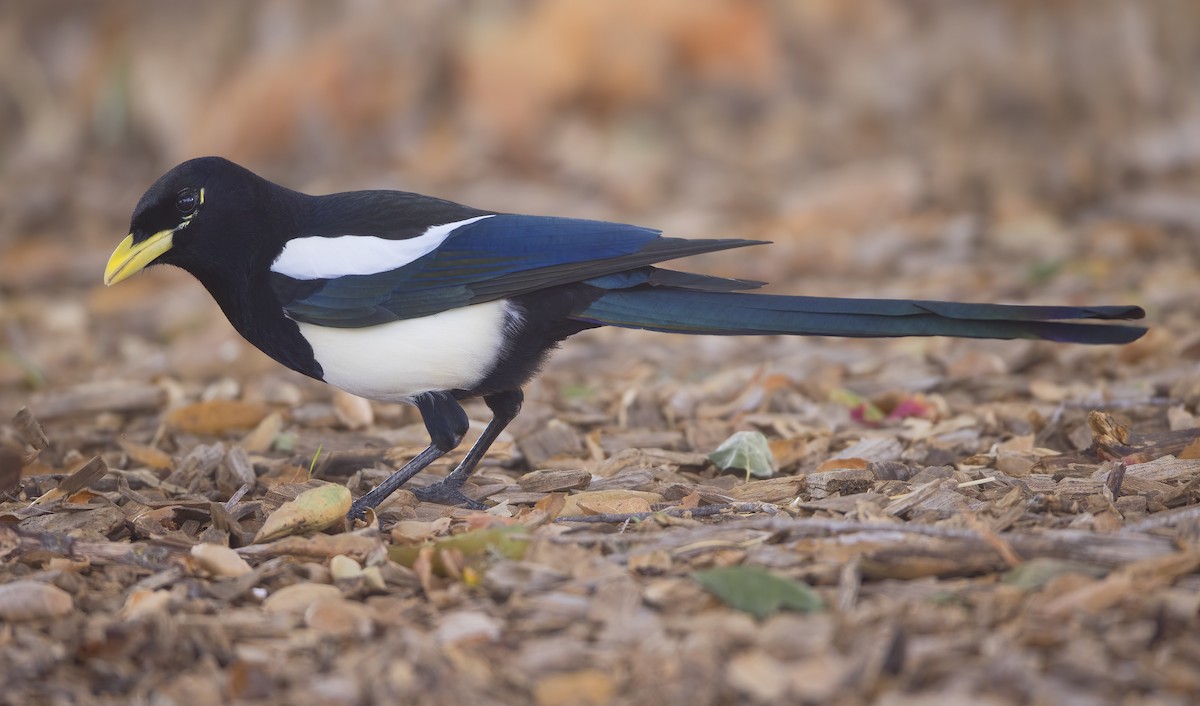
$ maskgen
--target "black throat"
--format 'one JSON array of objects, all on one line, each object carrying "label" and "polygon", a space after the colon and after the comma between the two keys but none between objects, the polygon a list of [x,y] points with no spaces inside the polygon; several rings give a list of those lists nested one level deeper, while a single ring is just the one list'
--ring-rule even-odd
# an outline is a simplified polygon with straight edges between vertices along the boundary
[{"label": "black throat", "polygon": [[273,290],[266,275],[235,278],[210,278],[192,272],[205,287],[238,333],[261,351],[278,362],[300,373],[319,380],[323,380],[323,370],[315,358],[311,344],[301,335],[298,325],[286,316]]},{"label": "black throat", "polygon": [[[283,307],[270,284],[270,267],[288,238],[306,218],[313,198],[259,179],[238,195],[243,208],[231,209],[224,222],[212,223],[206,236],[217,234],[216,242],[196,243],[183,249],[178,260],[164,258],[165,263],[178,265],[194,276],[207,290],[240,335],[274,360],[300,373],[318,379],[323,379],[323,372],[308,341],[301,335],[298,325],[285,315]],[[191,235],[184,230],[182,237]]]}]

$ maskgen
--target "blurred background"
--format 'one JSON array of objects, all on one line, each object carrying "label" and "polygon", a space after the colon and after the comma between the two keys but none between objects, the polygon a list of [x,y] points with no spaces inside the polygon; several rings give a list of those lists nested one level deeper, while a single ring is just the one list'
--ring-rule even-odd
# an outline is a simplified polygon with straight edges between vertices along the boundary
[{"label": "blurred background", "polygon": [[133,205],[157,175],[190,156],[221,154],[287,186],[313,192],[382,187],[424,192],[488,209],[634,221],[688,237],[758,237],[777,245],[698,260],[694,267],[772,281],[771,291],[1013,301],[1143,303],[1162,325],[1184,320],[1197,294],[1194,239],[1200,226],[1196,179],[1200,156],[1200,5],[1188,0],[1000,0],[986,3],[868,0],[522,0],[395,3],[377,0],[237,2],[4,2],[0,15],[0,392],[20,396],[32,387],[114,375],[212,377],[237,369],[274,369],[240,342],[200,287],[180,272],[153,271],[108,291],[98,285],[107,255],[124,234]]}]

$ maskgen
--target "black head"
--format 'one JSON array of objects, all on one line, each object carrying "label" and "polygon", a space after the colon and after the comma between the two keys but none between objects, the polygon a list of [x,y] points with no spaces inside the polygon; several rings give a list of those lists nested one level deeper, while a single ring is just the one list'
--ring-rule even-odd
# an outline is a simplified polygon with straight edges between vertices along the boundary
[{"label": "black head", "polygon": [[294,216],[301,195],[278,186],[221,157],[204,157],[187,161],[172,169],[156,181],[137,203],[132,216],[129,234],[115,250],[107,265],[104,280],[109,285],[121,281],[150,265],[174,264],[198,276],[261,259],[264,252],[275,246],[275,237]]}]

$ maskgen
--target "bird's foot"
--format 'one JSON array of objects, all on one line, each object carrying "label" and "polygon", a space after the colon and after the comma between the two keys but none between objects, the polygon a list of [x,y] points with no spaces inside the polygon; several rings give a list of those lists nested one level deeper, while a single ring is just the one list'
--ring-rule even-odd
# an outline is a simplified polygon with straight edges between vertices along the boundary
[{"label": "bird's foot", "polygon": [[366,495],[353,503],[346,516],[348,520],[353,521],[365,518],[365,510],[369,508],[374,508],[375,504],[366,500]]},{"label": "bird's foot", "polygon": [[480,502],[466,496],[462,491],[462,484],[447,482],[451,478],[447,478],[424,488],[414,488],[410,489],[419,500],[453,506],[460,506],[475,510],[484,510],[488,507]]}]

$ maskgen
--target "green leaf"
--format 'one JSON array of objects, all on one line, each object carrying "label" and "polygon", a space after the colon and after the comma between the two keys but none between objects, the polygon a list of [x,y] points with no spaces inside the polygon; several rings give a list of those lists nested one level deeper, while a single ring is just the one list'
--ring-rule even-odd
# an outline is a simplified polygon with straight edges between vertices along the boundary
[{"label": "green leaf", "polygon": [[42,387],[46,384],[46,378],[44,373],[34,362],[12,350],[5,348],[0,350],[0,360],[6,360],[16,365],[21,368],[25,376],[25,381],[28,386],[33,389],[38,389]]},{"label": "green leaf", "polygon": [[429,546],[434,547],[434,571],[441,573],[444,569],[440,563],[440,552],[447,551],[460,552],[464,561],[468,565],[481,564],[494,557],[501,557],[516,560],[522,559],[530,543],[529,530],[522,526],[513,526],[476,530],[428,541],[421,545],[399,546],[390,546],[387,553],[391,560],[409,567],[414,565],[422,547]]},{"label": "green leaf", "polygon": [[707,457],[722,470],[740,470],[757,477],[764,478],[772,476],[774,472],[774,459],[765,435],[757,431],[744,431],[734,433]]},{"label": "green leaf", "polygon": [[729,607],[748,613],[762,619],[782,609],[789,609],[802,612],[816,612],[824,609],[824,604],[819,594],[807,585],[777,575],[759,567],[740,566],[713,569],[694,573],[692,577]]},{"label": "green leaf", "polygon": [[1025,562],[1011,569],[1001,579],[1002,583],[1015,586],[1030,591],[1039,589],[1055,577],[1067,573],[1081,573],[1097,578],[1103,577],[1108,571],[1103,567],[1075,561],[1038,557]]},{"label": "green leaf", "polygon": [[291,453],[295,448],[298,441],[298,436],[293,432],[282,432],[275,437],[272,445],[274,450],[283,453]]}]

